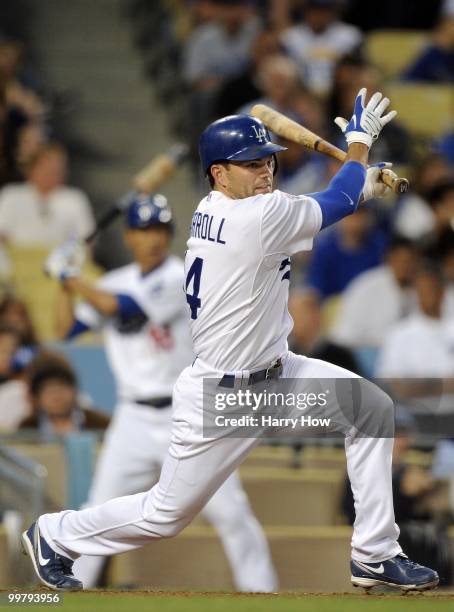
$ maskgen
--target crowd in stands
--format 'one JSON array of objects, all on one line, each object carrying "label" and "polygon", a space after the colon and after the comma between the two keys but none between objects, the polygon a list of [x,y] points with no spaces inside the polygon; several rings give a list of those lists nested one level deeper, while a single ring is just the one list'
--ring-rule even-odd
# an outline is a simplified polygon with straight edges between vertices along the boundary
[{"label": "crowd in stands", "polygon": [[42,258],[52,247],[69,238],[86,236],[94,229],[94,215],[88,198],[82,190],[66,184],[68,169],[68,154],[55,129],[47,93],[41,85],[40,73],[34,68],[27,43],[27,20],[19,3],[15,9],[5,10],[0,26],[0,282],[2,288],[0,296],[0,433],[13,433],[23,429],[34,430],[43,438],[88,428],[104,429],[110,420],[105,414],[92,409],[89,398],[80,393],[78,380],[73,367],[59,351],[49,351],[42,342],[41,331],[36,329],[30,307],[35,295],[16,293],[13,249],[24,250],[38,248]]},{"label": "crowd in stands", "polygon": [[9,434],[24,430],[34,430],[42,440],[87,429],[106,429],[110,419],[103,410],[94,409],[89,398],[80,391],[76,372],[70,362],[57,350],[48,350],[38,338],[25,303],[12,295],[6,295],[0,303],[0,432]]}]

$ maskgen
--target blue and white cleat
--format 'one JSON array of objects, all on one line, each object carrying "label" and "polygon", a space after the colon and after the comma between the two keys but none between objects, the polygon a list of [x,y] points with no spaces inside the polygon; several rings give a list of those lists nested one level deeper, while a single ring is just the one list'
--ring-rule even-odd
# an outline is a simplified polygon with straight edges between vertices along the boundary
[{"label": "blue and white cleat", "polygon": [[22,533],[22,543],[25,554],[28,554],[31,559],[35,572],[42,584],[52,589],[66,591],[83,590],[83,583],[75,578],[72,572],[73,561],[53,551],[41,534],[38,525],[38,521],[32,524],[28,530]]},{"label": "blue and white cleat", "polygon": [[387,586],[399,589],[403,591],[421,591],[435,588],[439,582],[439,577],[436,571],[418,564],[409,560],[407,556],[402,553],[390,559],[379,563],[367,563],[354,560],[351,560],[351,581],[354,586],[369,589],[375,586]]}]

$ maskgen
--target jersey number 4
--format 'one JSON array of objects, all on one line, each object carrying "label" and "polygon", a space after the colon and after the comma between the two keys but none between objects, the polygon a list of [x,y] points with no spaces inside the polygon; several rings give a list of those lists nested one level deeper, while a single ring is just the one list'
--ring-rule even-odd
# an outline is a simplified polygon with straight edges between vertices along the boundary
[{"label": "jersey number 4", "polygon": [[[197,312],[201,305],[201,301],[199,297],[201,275],[203,264],[203,259],[199,257],[196,257],[189,270],[186,278],[185,287],[187,304],[189,304],[191,312],[191,319],[197,319]],[[192,280],[192,294],[188,291]]]}]

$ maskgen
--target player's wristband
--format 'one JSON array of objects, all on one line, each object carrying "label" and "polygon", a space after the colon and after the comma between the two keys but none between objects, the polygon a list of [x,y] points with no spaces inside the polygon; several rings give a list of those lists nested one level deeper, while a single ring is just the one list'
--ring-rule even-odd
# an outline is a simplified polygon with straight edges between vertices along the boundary
[{"label": "player's wristband", "polygon": [[373,140],[372,136],[365,132],[355,131],[347,132],[345,136],[348,144],[356,143],[360,143],[366,145],[370,149],[371,145],[372,147]]}]

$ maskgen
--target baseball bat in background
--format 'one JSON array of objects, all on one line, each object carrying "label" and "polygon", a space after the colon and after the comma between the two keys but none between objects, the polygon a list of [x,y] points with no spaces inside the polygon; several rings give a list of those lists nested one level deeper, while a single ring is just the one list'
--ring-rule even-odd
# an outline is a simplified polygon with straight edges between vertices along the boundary
[{"label": "baseball bat in background", "polygon": [[[188,145],[181,143],[176,143],[170,147],[167,152],[159,154],[152,158],[148,164],[133,177],[131,183],[134,190],[143,193],[150,194],[154,192],[172,177],[180,165],[187,159],[189,151]],[[96,227],[92,233],[84,239],[86,244],[91,244],[99,234],[102,231],[112,223],[125,209],[128,204],[131,193],[131,191],[119,199],[114,206],[106,211],[98,221]]]},{"label": "baseball bat in background", "polygon": [[[322,138],[305,127],[277,111],[264,104],[257,104],[251,110],[250,114],[255,117],[260,119],[273,133],[288,140],[298,143],[309,149],[317,151],[343,162],[348,154]],[[383,169],[380,176],[381,180],[392,189],[393,193],[400,194],[407,192],[409,185],[409,181],[405,178],[399,178],[391,169]]]}]

